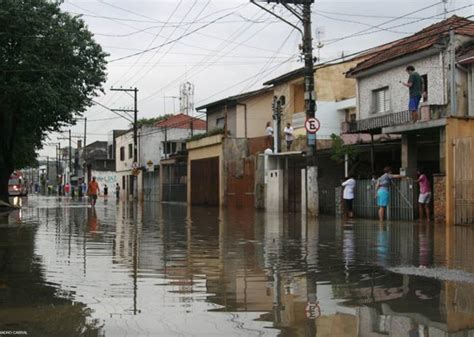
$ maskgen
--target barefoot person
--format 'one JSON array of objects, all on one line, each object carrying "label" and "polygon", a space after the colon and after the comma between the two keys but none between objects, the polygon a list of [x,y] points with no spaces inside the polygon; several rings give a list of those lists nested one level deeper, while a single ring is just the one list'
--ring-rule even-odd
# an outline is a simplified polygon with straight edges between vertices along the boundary
[{"label": "barefoot person", "polygon": [[346,212],[348,217],[351,218],[353,217],[353,209],[354,191],[356,183],[355,179],[351,176],[350,176],[341,184],[344,188],[343,193],[343,198],[345,205]]},{"label": "barefoot person", "polygon": [[99,192],[99,185],[97,182],[95,176],[94,178],[93,176],[92,181],[89,182],[88,187],[88,196],[90,197],[92,206],[95,206]]},{"label": "barefoot person", "polygon": [[385,212],[390,200],[390,187],[393,179],[401,179],[404,177],[400,175],[393,175],[390,167],[384,167],[384,173],[377,181],[375,189],[376,189],[376,193],[377,205],[379,208],[378,212],[379,220],[382,221],[384,220]]},{"label": "barefoot person", "polygon": [[412,116],[412,122],[416,122],[418,119],[418,109],[420,101],[422,96],[423,90],[423,80],[421,76],[417,73],[412,65],[408,65],[406,70],[409,75],[408,81],[402,84],[409,88],[409,110]]},{"label": "barefoot person", "polygon": [[418,177],[417,181],[419,185],[419,197],[418,201],[419,209],[419,220],[422,221],[423,219],[423,212],[425,212],[426,217],[427,221],[430,221],[430,209],[429,205],[431,200],[431,187],[430,182],[428,178],[423,169],[419,169],[417,173],[418,173]]}]

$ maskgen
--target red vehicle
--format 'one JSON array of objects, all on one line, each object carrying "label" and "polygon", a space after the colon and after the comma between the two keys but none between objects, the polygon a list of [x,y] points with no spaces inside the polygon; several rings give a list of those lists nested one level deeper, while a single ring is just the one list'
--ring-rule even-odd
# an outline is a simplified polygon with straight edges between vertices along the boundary
[{"label": "red vehicle", "polygon": [[11,196],[25,196],[28,194],[28,190],[25,178],[24,178],[22,173],[18,171],[14,171],[10,176],[8,188],[10,197]]}]

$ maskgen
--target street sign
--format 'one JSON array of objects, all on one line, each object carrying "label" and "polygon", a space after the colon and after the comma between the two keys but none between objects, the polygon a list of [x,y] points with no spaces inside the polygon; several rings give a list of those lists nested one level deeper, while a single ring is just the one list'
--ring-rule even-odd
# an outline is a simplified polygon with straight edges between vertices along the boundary
[{"label": "street sign", "polygon": [[313,320],[321,317],[321,310],[319,304],[319,302],[314,303],[310,302],[308,302],[305,308],[306,317]]},{"label": "street sign", "polygon": [[314,118],[307,118],[305,122],[305,127],[308,133],[316,133],[320,128],[320,123],[318,119]]}]

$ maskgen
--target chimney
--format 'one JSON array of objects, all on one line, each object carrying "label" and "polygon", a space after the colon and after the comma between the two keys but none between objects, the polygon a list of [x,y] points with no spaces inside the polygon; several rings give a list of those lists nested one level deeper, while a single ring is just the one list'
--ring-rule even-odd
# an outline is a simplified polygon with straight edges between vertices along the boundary
[{"label": "chimney", "polygon": [[80,138],[77,142],[77,148],[80,149],[82,148],[82,141]]}]

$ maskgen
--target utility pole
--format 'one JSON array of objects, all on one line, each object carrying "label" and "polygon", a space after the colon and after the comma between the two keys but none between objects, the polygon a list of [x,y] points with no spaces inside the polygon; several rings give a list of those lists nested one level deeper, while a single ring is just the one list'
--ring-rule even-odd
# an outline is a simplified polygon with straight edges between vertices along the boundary
[{"label": "utility pole", "polygon": [[68,133],[69,135],[69,153],[68,157],[69,161],[69,177],[68,181],[70,185],[71,184],[72,166],[72,152],[71,135],[71,130],[70,128]]},{"label": "utility pole", "polygon": [[[109,90],[114,91],[133,92],[134,96],[134,106],[133,110],[129,109],[111,109],[112,111],[117,112],[134,112],[133,121],[133,158],[134,162],[133,166],[138,168],[138,140],[137,129],[138,131],[137,120],[138,110],[137,103],[138,105],[137,98],[138,90],[135,86],[135,88],[123,89],[125,88],[112,88]],[[138,194],[137,176],[134,174],[134,183],[133,185],[134,189],[133,193],[136,198]]]},{"label": "utility pole", "polygon": [[274,134],[273,132],[274,140],[274,153],[278,153],[281,152],[281,142],[280,138],[281,132],[281,101],[275,96],[273,99],[272,106],[274,125]]},{"label": "utility pole", "polygon": [[[250,2],[296,29],[302,36],[302,54],[304,61],[304,85],[305,91],[304,95],[306,118],[314,118],[316,110],[316,99],[314,75],[314,63],[312,42],[311,19],[311,6],[314,0],[266,0],[261,2],[272,3],[277,3],[282,5],[292,14],[302,22],[303,26],[303,30],[294,24],[265,7],[254,0],[250,0]],[[307,172],[305,185],[307,190],[307,198],[306,202],[308,215],[315,216],[319,215],[319,204],[316,159],[316,134],[307,131],[306,136],[307,140],[306,167]]]}]

